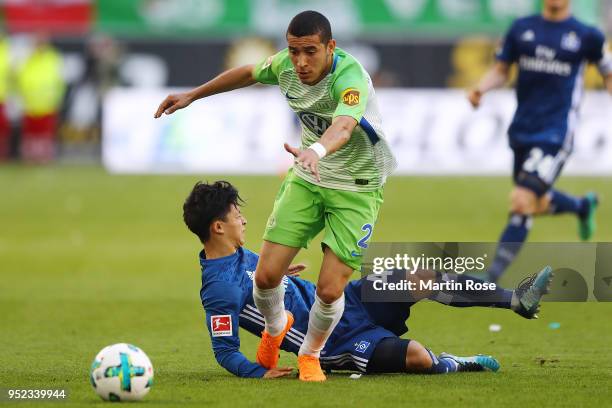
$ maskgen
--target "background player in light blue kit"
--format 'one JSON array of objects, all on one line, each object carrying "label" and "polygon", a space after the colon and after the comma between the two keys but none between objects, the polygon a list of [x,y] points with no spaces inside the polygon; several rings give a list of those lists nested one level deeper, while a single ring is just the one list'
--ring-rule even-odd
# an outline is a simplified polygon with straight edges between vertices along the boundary
[{"label": "background player in light blue kit", "polygon": [[[389,373],[406,372],[439,374],[458,371],[497,371],[500,364],[492,357],[482,355],[459,357],[444,353],[437,356],[417,342],[399,337],[407,332],[406,321],[410,314],[410,307],[417,301],[426,297],[451,306],[490,306],[510,309],[527,318],[535,317],[542,296],[546,291],[552,275],[548,266],[528,283],[514,291],[499,288],[490,295],[468,291],[446,290],[415,293],[407,302],[362,302],[360,298],[363,279],[350,282],[345,291],[346,305],[341,319],[323,348],[320,359],[323,369],[351,370],[367,373]],[[185,223],[205,246],[199,255],[202,272],[201,300],[206,312],[206,321],[216,359],[220,365],[237,376],[274,378],[289,375],[293,370],[289,367],[268,369],[247,359],[240,351],[239,326],[259,337],[264,329],[264,318],[254,304],[252,289],[258,255],[243,247],[246,221],[239,208],[241,200],[236,189],[226,181],[211,184],[197,183],[184,203],[183,214]],[[283,340],[280,348],[297,355],[307,330],[310,310],[315,300],[316,285],[295,276],[285,276],[282,280],[285,290],[284,301],[287,308],[294,316],[295,322]],[[460,281],[473,278],[455,274],[438,274],[432,271],[424,271],[415,278]],[[303,265],[289,266],[288,275],[293,275],[303,269]]]},{"label": "background player in light blue kit", "polygon": [[576,197],[553,188],[554,184],[571,152],[583,89],[583,74],[586,63],[597,64],[608,90],[612,94],[612,58],[607,50],[603,33],[598,29],[582,23],[571,15],[569,0],[545,0],[542,14],[518,19],[512,24],[497,54],[497,63],[468,95],[471,105],[478,108],[483,94],[506,83],[511,65],[515,63],[519,66],[516,87],[518,106],[508,133],[511,147],[514,153],[513,181],[515,185],[512,191],[509,221],[501,236],[495,259],[488,271],[490,281],[497,281],[518,253],[530,230],[533,215],[572,213],[578,217],[580,238],[585,241],[591,238],[595,229],[595,211],[598,204],[596,193],[588,193],[583,197]]}]

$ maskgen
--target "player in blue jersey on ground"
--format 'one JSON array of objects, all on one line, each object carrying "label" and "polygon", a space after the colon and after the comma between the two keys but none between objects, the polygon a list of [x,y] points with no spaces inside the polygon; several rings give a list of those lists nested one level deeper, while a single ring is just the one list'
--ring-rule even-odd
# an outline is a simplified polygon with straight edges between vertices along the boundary
[{"label": "player in blue jersey on ground", "polygon": [[474,107],[480,106],[482,95],[491,90],[503,86],[507,81],[511,65],[515,63],[519,66],[516,87],[518,106],[509,131],[510,146],[514,153],[513,179],[515,184],[511,194],[510,214],[508,223],[500,238],[495,259],[488,272],[490,281],[496,282],[516,256],[527,237],[534,215],[573,213],[578,217],[580,238],[585,241],[591,238],[595,229],[595,211],[599,202],[596,193],[588,193],[583,197],[577,197],[553,188],[554,183],[572,150],[573,140],[582,93],[584,68],[587,63],[597,64],[608,90],[612,94],[612,59],[605,44],[605,38],[602,32],[579,21],[571,15],[569,0],[545,0],[542,14],[518,19],[512,24],[497,54],[497,63],[467,96]]},{"label": "player in blue jersey on ground", "polygon": [[[364,302],[360,300],[362,280],[351,281],[345,290],[346,303],[343,315],[322,350],[320,360],[323,369],[351,370],[366,373],[395,373],[402,372],[438,374],[460,371],[497,371],[500,365],[493,357],[481,355],[460,357],[444,353],[437,356],[417,342],[399,337],[408,331],[405,323],[410,314],[410,307],[417,301],[426,297],[448,305],[461,307],[475,305],[499,307],[510,309],[527,318],[533,318],[538,310],[541,297],[547,290],[552,274],[548,266],[527,283],[512,291],[499,288],[489,295],[467,291],[448,290],[415,292],[407,302]],[[202,272],[201,300],[206,312],[206,323],[210,334],[215,357],[219,364],[236,376],[275,378],[291,374],[292,368],[273,367],[269,369],[250,361],[240,351],[239,326],[260,337],[264,328],[264,318],[255,305],[252,293],[254,274],[259,256],[243,247],[246,221],[239,208],[241,200],[236,189],[229,183],[220,181],[212,184],[197,183],[183,205],[183,217],[188,228],[199,237],[205,248],[199,253]],[[295,322],[284,338],[280,348],[297,355],[308,327],[309,312],[315,300],[316,285],[294,276],[304,269],[304,265],[292,265],[281,282],[285,288],[284,302]],[[462,281],[467,278],[460,275],[421,271],[413,278]]]}]

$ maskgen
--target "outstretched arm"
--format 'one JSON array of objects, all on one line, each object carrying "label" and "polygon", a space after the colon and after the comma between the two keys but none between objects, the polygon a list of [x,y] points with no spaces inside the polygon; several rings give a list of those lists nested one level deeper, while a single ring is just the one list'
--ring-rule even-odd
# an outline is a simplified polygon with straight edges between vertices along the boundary
[{"label": "outstretched arm", "polygon": [[171,114],[177,110],[189,106],[193,101],[217,94],[253,85],[256,81],[253,75],[253,71],[254,65],[246,65],[225,71],[213,79],[188,92],[169,95],[159,106],[154,116],[155,118],[159,118],[164,113]]},{"label": "outstretched arm", "polygon": [[585,46],[586,48],[586,59],[590,62],[596,65],[604,81],[605,86],[609,93],[612,94],[612,49],[606,41],[604,33],[597,29],[593,29]]},{"label": "outstretched arm", "polygon": [[478,108],[481,102],[482,96],[489,91],[503,86],[507,82],[509,75],[509,71],[510,65],[507,63],[499,60],[485,75],[480,81],[477,86],[468,92],[468,99],[474,108]]},{"label": "outstretched arm", "polygon": [[236,376],[250,378],[276,378],[290,375],[293,370],[288,367],[279,367],[268,370],[260,365],[250,361],[240,351],[239,324],[240,305],[242,301],[242,293],[237,287],[221,281],[214,281],[205,286],[202,302],[206,312],[206,325],[208,329],[214,354],[217,361],[222,367]]},{"label": "outstretched arm", "polygon": [[612,94],[612,53],[606,43],[602,48],[601,57],[597,63],[597,67],[603,78],[605,86],[609,93]]},{"label": "outstretched arm", "polygon": [[468,91],[468,100],[474,108],[478,108],[481,102],[482,96],[489,91],[503,86],[508,81],[510,67],[513,63],[517,62],[519,58],[519,49],[517,39],[517,23],[515,22],[509,29],[505,35],[502,42],[498,48],[495,55],[496,61],[494,65],[485,75],[480,81],[476,87]]}]

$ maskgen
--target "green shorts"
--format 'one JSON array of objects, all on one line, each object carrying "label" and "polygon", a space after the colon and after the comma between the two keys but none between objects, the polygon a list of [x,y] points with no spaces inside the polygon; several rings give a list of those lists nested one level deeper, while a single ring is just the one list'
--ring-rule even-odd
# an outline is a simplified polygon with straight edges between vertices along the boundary
[{"label": "green shorts", "polygon": [[373,192],[357,192],[320,187],[300,178],[290,171],[286,177],[275,200],[273,211],[268,220],[263,238],[268,241],[292,247],[307,248],[309,243],[320,231],[325,230],[322,245],[328,246],[341,261],[355,270],[361,270],[362,253],[371,237],[380,207],[383,201],[383,187]]}]

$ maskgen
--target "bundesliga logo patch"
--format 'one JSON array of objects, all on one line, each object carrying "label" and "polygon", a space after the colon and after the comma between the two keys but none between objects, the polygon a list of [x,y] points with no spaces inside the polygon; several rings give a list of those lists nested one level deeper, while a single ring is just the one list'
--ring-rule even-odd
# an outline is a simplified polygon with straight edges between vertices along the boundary
[{"label": "bundesliga logo patch", "polygon": [[357,89],[351,88],[349,88],[342,92],[342,102],[347,105],[352,106],[359,104],[360,100],[360,93]]},{"label": "bundesliga logo patch", "polygon": [[216,337],[231,336],[232,334],[232,323],[230,315],[216,315],[211,317],[211,323],[212,337]]}]

